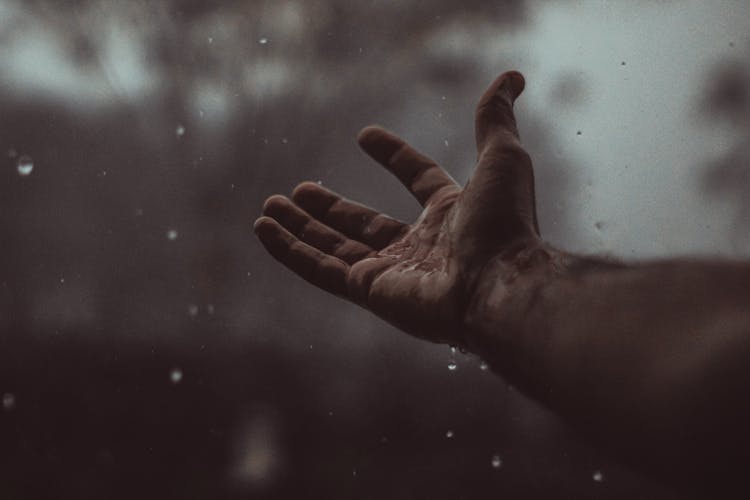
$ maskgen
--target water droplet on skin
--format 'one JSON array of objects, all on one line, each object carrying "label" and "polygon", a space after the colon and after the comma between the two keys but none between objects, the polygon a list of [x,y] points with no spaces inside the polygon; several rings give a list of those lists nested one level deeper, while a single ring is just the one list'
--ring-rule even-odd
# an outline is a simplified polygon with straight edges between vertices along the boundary
[{"label": "water droplet on skin", "polygon": [[454,362],[449,362],[448,367],[449,370],[451,371],[455,371],[457,368],[457,364]]},{"label": "water droplet on skin", "polygon": [[500,456],[496,454],[492,456],[491,460],[491,464],[494,469],[498,469],[502,467],[503,463],[503,462]]},{"label": "water droplet on skin", "polygon": [[199,307],[196,305],[190,305],[188,308],[188,312],[191,317],[195,317],[197,316],[199,311]]},{"label": "water droplet on skin", "polygon": [[183,137],[186,131],[186,130],[184,126],[180,124],[181,125],[178,125],[175,131],[176,136],[179,138]]},{"label": "water droplet on skin", "polygon": [[602,472],[597,470],[592,474],[592,479],[596,482],[603,482],[604,480],[604,476]]},{"label": "water droplet on skin", "polygon": [[177,239],[178,237],[178,231],[174,229],[169,229],[166,234],[167,238],[171,241],[173,241]]},{"label": "water droplet on skin", "polygon": [[487,363],[482,362],[480,365],[480,370],[484,371],[488,370],[488,366]]},{"label": "water droplet on skin", "polygon": [[180,383],[183,377],[183,373],[180,368],[175,368],[171,370],[170,375],[170,380],[173,384],[177,384]]},{"label": "water droplet on skin", "polygon": [[262,45],[266,45],[269,41],[268,38],[264,37],[263,37],[258,40],[258,43]]},{"label": "water droplet on skin", "polygon": [[445,434],[446,438],[453,438],[454,434],[455,433],[451,430],[448,430]]},{"label": "water droplet on skin", "polygon": [[4,393],[2,399],[3,403],[3,407],[5,411],[10,411],[14,409],[15,408],[16,400],[14,394],[10,393]]},{"label": "water droplet on skin", "polygon": [[20,176],[27,176],[31,174],[34,168],[34,163],[30,156],[23,155],[18,159],[17,166],[17,170]]}]

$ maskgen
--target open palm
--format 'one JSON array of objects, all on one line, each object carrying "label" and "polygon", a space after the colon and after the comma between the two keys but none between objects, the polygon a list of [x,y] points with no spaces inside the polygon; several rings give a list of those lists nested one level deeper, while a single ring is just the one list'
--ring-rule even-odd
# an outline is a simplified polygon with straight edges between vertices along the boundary
[{"label": "open palm", "polygon": [[279,195],[271,196],[264,205],[263,214],[255,223],[255,230],[262,243],[274,258],[314,285],[359,304],[412,335],[438,342],[460,343],[463,317],[477,277],[491,259],[508,257],[540,241],[535,212],[533,171],[529,157],[520,144],[512,108],[514,100],[523,91],[524,81],[519,72],[508,72],[497,78],[481,98],[477,110],[475,129],[479,155],[475,172],[467,185],[462,188],[435,162],[417,152],[402,140],[379,127],[368,127],[361,132],[358,141],[363,150],[396,176],[425,208],[415,222],[408,224],[346,199],[315,183],[301,183],[289,198]]}]

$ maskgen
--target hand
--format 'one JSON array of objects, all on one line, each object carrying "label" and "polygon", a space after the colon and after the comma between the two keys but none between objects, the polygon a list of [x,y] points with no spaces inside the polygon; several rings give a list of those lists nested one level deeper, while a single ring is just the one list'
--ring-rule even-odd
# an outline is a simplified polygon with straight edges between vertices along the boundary
[{"label": "hand", "polygon": [[520,144],[512,104],[524,88],[524,78],[519,72],[507,72],[496,79],[481,98],[476,111],[475,136],[479,155],[474,175],[463,189],[435,162],[417,152],[402,140],[379,127],[367,127],[360,133],[358,141],[363,150],[397,177],[425,208],[413,224],[406,224],[346,199],[314,183],[306,182],[297,186],[290,199],[280,195],[271,196],[264,204],[263,215],[255,223],[254,229],[264,246],[274,258],[314,285],[363,306],[389,322],[415,336],[437,342],[464,344],[465,314],[483,268],[493,259],[511,262],[522,252],[541,245],[535,210],[533,170],[529,156]]}]

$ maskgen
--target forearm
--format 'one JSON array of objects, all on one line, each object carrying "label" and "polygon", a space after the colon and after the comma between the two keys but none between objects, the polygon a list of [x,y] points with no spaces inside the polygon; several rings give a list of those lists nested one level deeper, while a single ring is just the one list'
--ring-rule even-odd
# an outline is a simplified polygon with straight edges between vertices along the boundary
[{"label": "forearm", "polygon": [[654,460],[681,460],[685,453],[700,452],[702,457],[691,456],[683,459],[698,462],[729,452],[725,447],[749,444],[745,418],[750,417],[746,386],[750,378],[750,264],[689,261],[672,261],[630,266],[602,262],[582,265],[580,259],[562,257],[556,266],[543,266],[538,275],[520,276],[510,285],[491,275],[504,273],[503,266],[488,269],[484,285],[480,285],[467,315],[469,345],[501,374],[580,429],[625,454],[651,453]]}]

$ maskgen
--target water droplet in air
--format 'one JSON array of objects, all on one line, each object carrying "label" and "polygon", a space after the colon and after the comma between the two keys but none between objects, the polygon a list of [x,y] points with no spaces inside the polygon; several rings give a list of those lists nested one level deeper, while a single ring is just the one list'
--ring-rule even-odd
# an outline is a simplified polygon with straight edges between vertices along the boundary
[{"label": "water droplet in air", "polygon": [[209,44],[212,44],[213,42],[213,37],[208,37],[208,39],[207,39]]},{"label": "water droplet in air", "polygon": [[16,401],[15,396],[11,393],[4,393],[2,398],[4,410],[9,411],[13,410],[15,407]]},{"label": "water droplet in air", "polygon": [[215,312],[215,307],[213,304],[209,304],[206,306],[206,310],[209,315],[213,315]]},{"label": "water droplet in air", "polygon": [[446,99],[446,96],[443,95],[442,97],[441,95],[441,99],[442,101],[446,101],[447,97]]},{"label": "water droplet in air", "polygon": [[457,349],[456,347],[451,345],[450,348],[451,353],[454,354],[456,353]]},{"label": "water droplet in air", "polygon": [[65,283],[65,278],[63,277],[60,278],[60,283],[63,284]]},{"label": "water droplet in air", "polygon": [[9,150],[8,148],[7,154],[9,158],[14,158],[17,156],[17,152],[15,149],[11,148]]},{"label": "water droplet in air", "polygon": [[483,362],[480,364],[480,368],[483,372],[484,371],[488,370],[488,366],[487,363]]},{"label": "water droplet in air", "polygon": [[500,456],[496,454],[492,456],[491,460],[491,464],[493,468],[498,469],[503,466],[503,462]]},{"label": "water droplet in air", "polygon": [[457,369],[457,365],[455,362],[451,361],[448,365],[448,369],[451,371],[455,371]]},{"label": "water droplet in air", "polygon": [[319,185],[322,185],[322,180],[318,180],[315,182]]},{"label": "water droplet in air", "polygon": [[625,66],[626,64],[625,60],[624,62],[623,60],[621,63],[622,66]]},{"label": "water droplet in air", "polygon": [[605,224],[603,221],[596,221],[594,225],[597,230],[601,230],[604,228]]},{"label": "water droplet in air", "polygon": [[446,438],[453,438],[454,434],[455,433],[451,430],[448,430],[445,434]]},{"label": "water droplet in air", "polygon": [[169,229],[166,234],[167,238],[171,241],[173,241],[177,239],[178,237],[178,231],[175,229]]},{"label": "water droplet in air", "polygon": [[23,155],[18,160],[17,165],[17,169],[18,173],[22,176],[27,176],[31,174],[34,168],[34,162],[29,156]]},{"label": "water droplet in air", "polygon": [[186,131],[185,127],[181,124],[179,124],[176,129],[175,132],[176,136],[179,138],[183,137]]},{"label": "water droplet in air", "polygon": [[282,144],[288,144],[288,142],[289,142],[287,138],[282,138],[281,141]]},{"label": "water droplet in air", "polygon": [[582,135],[582,131],[580,130],[578,130],[577,133],[577,135],[580,135],[578,136]]},{"label": "water droplet in air", "polygon": [[183,373],[181,369],[177,368],[175,368],[171,370],[170,375],[170,380],[173,384],[177,384],[180,383],[183,377]]},{"label": "water droplet in air", "polygon": [[264,45],[268,43],[268,38],[264,37],[263,37],[258,40],[258,42],[259,44]]},{"label": "water droplet in air", "polygon": [[143,216],[144,214],[144,210],[141,208],[139,208],[135,210],[135,215],[138,216]]},{"label": "water droplet in air", "polygon": [[592,474],[592,479],[596,482],[603,482],[604,480],[604,476],[602,472],[597,470]]},{"label": "water droplet in air", "polygon": [[444,145],[447,147],[449,147],[449,142],[446,138],[444,141]]},{"label": "water droplet in air", "polygon": [[188,308],[188,312],[191,317],[195,317],[197,316],[199,311],[199,307],[196,305],[190,305]]}]

